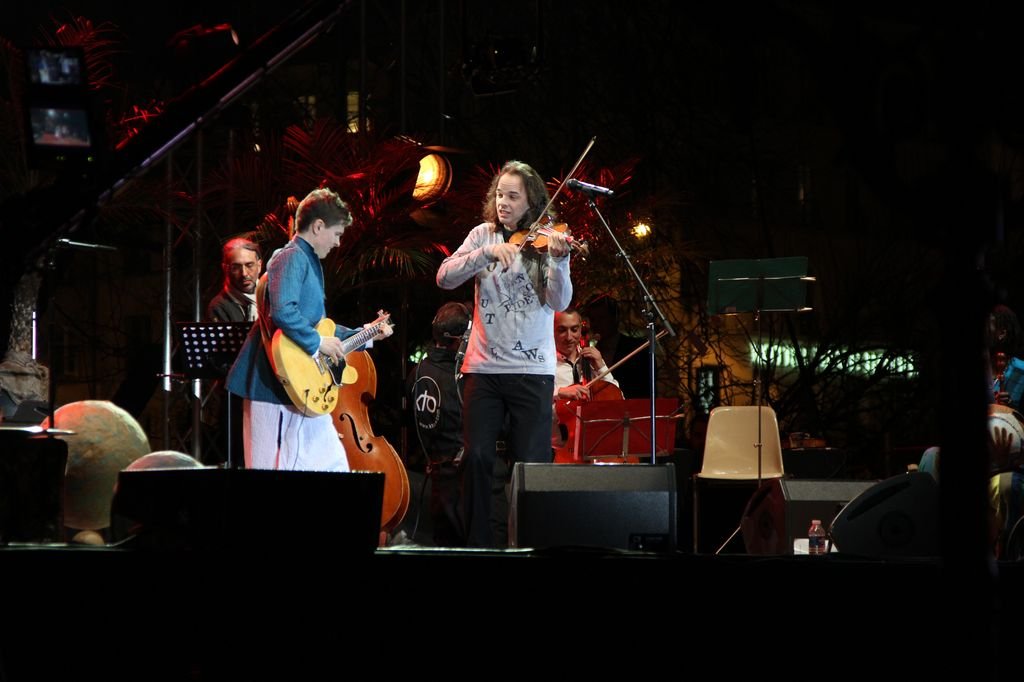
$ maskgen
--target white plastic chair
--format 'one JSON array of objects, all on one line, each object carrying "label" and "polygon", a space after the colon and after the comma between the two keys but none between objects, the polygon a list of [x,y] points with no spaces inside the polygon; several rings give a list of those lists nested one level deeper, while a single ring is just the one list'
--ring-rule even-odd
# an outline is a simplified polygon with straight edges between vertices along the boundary
[{"label": "white plastic chair", "polygon": [[[701,478],[736,480],[758,480],[758,406],[721,406],[711,410],[708,425],[702,467],[697,476]],[[768,406],[761,406],[761,479],[784,477],[782,454],[777,418],[774,410]]]},{"label": "white plastic chair", "polygon": [[[730,488],[716,493],[721,515],[723,501],[731,501],[726,507],[735,506],[735,522],[738,530],[746,500],[756,489],[758,477],[758,406],[722,406],[712,410],[709,417],[701,471],[695,475],[693,490],[694,551],[698,553],[700,544],[706,544],[707,539],[716,537],[717,533],[709,531],[708,538],[701,539],[701,478],[704,487],[717,486]],[[775,479],[784,477],[781,445],[776,415],[771,407],[761,406],[761,479]],[[729,520],[718,519],[719,523]],[[718,518],[712,514],[709,519]]]}]

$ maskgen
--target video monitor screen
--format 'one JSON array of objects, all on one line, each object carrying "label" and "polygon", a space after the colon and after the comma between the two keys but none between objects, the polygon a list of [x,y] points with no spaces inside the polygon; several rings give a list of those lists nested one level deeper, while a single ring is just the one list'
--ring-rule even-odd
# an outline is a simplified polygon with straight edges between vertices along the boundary
[{"label": "video monitor screen", "polygon": [[29,110],[33,144],[38,145],[56,147],[89,147],[92,143],[87,111],[80,109],[42,108],[33,107]]},{"label": "video monitor screen", "polygon": [[51,86],[79,86],[83,84],[83,54],[81,50],[73,48],[34,48],[26,50],[26,57],[29,79],[32,84]]}]

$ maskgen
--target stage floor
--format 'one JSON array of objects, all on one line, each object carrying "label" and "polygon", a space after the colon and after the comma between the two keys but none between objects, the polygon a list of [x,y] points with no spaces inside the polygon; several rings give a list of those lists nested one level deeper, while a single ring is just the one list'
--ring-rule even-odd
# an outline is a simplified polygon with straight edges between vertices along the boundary
[{"label": "stage floor", "polygon": [[386,548],[364,556],[342,555],[327,546],[280,552],[270,545],[239,552],[152,552],[99,547],[23,546],[0,549],[0,564],[6,585],[0,656],[4,680],[53,679],[95,674],[107,679],[315,679],[363,673],[434,675],[478,665],[498,676],[650,674],[782,675],[788,679],[910,675],[915,679],[968,665],[973,680],[1009,676],[1023,630],[1020,621],[1024,584],[1020,564],[947,568],[937,559],[878,560],[837,555],[822,557],[717,556],[600,550],[469,550],[417,547]]}]

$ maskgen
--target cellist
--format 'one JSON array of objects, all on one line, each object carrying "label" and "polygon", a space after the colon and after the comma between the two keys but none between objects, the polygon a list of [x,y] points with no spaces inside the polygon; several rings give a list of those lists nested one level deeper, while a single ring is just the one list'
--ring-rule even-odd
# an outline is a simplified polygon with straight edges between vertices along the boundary
[{"label": "cellist", "polygon": [[[583,399],[591,398],[587,385],[593,377],[606,370],[606,364],[596,344],[592,344],[586,334],[581,316],[577,308],[571,307],[556,314],[554,318],[554,329],[556,352],[555,398],[564,400]],[[618,388],[618,383],[611,373],[606,373],[600,378]]]},{"label": "cellist", "polygon": [[[582,318],[577,309],[571,307],[554,315],[554,334],[556,350],[555,401],[554,413],[557,423],[552,435],[552,444],[556,451],[556,461],[563,461],[564,457],[558,456],[559,449],[565,447],[569,438],[571,410],[566,406],[568,401],[592,399],[592,390],[599,392],[601,398],[623,398],[617,381],[607,367],[600,351],[585,336]],[[596,386],[589,386],[592,379],[600,374],[601,378]]]}]

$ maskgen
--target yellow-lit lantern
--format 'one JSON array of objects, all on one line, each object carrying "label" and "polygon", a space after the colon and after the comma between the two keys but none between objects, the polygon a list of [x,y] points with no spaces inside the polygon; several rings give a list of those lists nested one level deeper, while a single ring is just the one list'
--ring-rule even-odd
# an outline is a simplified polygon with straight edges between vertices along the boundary
[{"label": "yellow-lit lantern", "polygon": [[429,202],[440,198],[448,189],[451,183],[451,168],[449,162],[442,155],[431,153],[421,159],[419,172],[413,192],[413,198],[419,201]]}]

